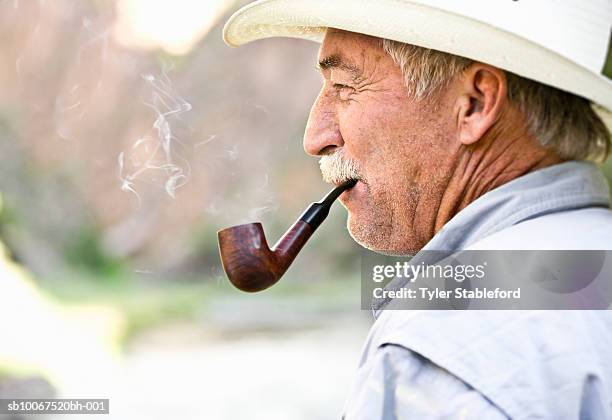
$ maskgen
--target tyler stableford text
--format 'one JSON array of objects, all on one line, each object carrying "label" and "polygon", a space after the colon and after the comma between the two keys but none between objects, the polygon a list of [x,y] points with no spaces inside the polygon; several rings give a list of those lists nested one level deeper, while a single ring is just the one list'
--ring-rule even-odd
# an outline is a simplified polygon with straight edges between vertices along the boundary
[{"label": "tyler stableford text", "polygon": [[435,288],[420,287],[416,289],[402,288],[398,290],[386,290],[383,288],[375,288],[373,292],[373,297],[377,299],[423,299],[429,301],[441,299],[449,299],[453,298],[458,299],[520,299],[520,287],[512,290],[503,290],[499,288],[492,289],[482,288],[468,289],[459,287],[451,290],[446,290]]}]

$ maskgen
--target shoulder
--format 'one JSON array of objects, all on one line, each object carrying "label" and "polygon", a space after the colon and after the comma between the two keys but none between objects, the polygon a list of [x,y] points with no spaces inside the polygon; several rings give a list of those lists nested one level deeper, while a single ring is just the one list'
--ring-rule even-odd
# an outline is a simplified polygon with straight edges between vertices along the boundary
[{"label": "shoulder", "polygon": [[612,249],[612,212],[609,208],[597,207],[588,207],[590,208],[579,209],[548,214],[527,220],[490,235],[470,246],[469,249],[565,249],[569,250],[576,249]]},{"label": "shoulder", "polygon": [[345,408],[345,416],[346,420],[384,418],[421,418],[433,419],[450,418],[460,413],[466,418],[477,418],[495,420],[508,419],[503,413],[479,392],[448,371],[433,363],[424,357],[400,345],[387,344],[377,348],[374,354],[358,371],[358,376]]},{"label": "shoulder", "polygon": [[[371,344],[372,351],[360,369],[362,382],[374,383],[383,395],[389,394],[389,382],[400,388],[405,382],[396,378],[406,378],[408,388],[417,396],[420,390],[433,393],[437,389],[452,389],[458,393],[440,401],[459,401],[478,397],[488,401],[488,409],[511,418],[577,418],[576,413],[581,412],[592,418],[610,418],[612,395],[612,365],[609,360],[609,350],[612,346],[612,313],[604,311],[399,311],[388,310],[383,312],[375,324]],[[481,418],[475,415],[466,418]],[[432,387],[422,386],[423,382]]]}]

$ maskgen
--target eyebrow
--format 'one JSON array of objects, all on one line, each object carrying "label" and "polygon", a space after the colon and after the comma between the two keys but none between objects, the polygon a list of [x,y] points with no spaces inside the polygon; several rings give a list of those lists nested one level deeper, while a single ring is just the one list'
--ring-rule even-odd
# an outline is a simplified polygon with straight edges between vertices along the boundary
[{"label": "eyebrow", "polygon": [[350,73],[355,77],[361,76],[362,72],[360,68],[353,64],[344,60],[341,55],[337,54],[332,54],[320,60],[318,64],[318,70],[322,71],[334,68],[337,68],[346,71]]}]

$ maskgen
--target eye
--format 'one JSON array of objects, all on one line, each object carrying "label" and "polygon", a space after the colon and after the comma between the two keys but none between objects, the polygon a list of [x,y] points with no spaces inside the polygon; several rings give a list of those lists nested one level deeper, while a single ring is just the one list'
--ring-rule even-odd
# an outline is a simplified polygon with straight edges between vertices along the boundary
[{"label": "eye", "polygon": [[349,88],[350,89],[351,87],[347,85],[338,83],[334,83],[333,86],[335,88],[340,90],[341,89]]},{"label": "eye", "polygon": [[348,97],[356,90],[352,87],[344,84],[336,83],[334,83],[333,86],[339,93],[340,99],[344,101],[351,99]]}]

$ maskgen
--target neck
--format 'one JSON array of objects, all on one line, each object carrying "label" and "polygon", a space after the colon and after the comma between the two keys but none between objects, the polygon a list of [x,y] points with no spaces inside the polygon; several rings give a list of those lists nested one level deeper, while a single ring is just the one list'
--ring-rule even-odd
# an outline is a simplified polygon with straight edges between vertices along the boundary
[{"label": "neck", "polygon": [[501,118],[499,123],[494,127],[481,139],[473,145],[460,147],[455,158],[455,166],[443,195],[437,214],[434,228],[435,232],[439,231],[452,217],[472,202],[489,191],[526,174],[558,163],[562,161],[555,153],[540,146],[535,138],[525,128],[517,132],[516,127],[525,127],[525,124],[502,122],[512,120],[508,118]]}]

